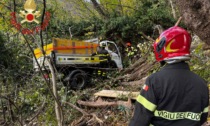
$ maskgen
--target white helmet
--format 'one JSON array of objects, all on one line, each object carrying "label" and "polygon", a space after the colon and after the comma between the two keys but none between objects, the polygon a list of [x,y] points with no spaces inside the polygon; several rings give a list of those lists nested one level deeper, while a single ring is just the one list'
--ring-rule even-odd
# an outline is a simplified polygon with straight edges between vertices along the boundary
[{"label": "white helmet", "polygon": [[106,43],[105,42],[101,42],[99,46],[102,47],[106,47]]}]

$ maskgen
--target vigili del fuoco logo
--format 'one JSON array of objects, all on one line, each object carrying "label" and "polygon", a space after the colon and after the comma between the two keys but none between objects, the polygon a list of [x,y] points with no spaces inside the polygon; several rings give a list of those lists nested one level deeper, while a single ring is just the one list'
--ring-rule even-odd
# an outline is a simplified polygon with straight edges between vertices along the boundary
[{"label": "vigili del fuoco logo", "polygon": [[26,10],[20,10],[20,13],[18,14],[22,19],[20,23],[18,21],[17,23],[16,12],[12,12],[11,15],[11,23],[16,29],[20,31],[24,34],[32,34],[39,33],[40,30],[44,30],[48,25],[50,18],[50,14],[49,12],[45,12],[43,23],[40,25],[38,25],[30,29],[31,28],[25,28],[20,24],[29,23],[35,22],[36,24],[40,24],[40,21],[36,18],[39,18],[41,14],[40,15],[40,11],[36,11],[36,5],[34,1],[35,0],[26,0],[25,4],[24,5],[24,9]]}]

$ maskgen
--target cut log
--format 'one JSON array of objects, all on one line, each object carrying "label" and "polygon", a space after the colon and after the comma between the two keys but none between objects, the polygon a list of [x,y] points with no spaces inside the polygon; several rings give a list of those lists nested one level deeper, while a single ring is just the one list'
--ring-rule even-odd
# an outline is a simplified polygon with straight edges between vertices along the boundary
[{"label": "cut log", "polygon": [[125,82],[121,82],[121,85],[130,86],[134,87],[134,86],[138,87],[142,87],[145,83],[145,82],[148,77],[148,76],[145,77],[139,80],[135,81]]},{"label": "cut log", "polygon": [[130,98],[128,98],[128,101],[115,101],[111,102],[105,101],[101,100],[103,101],[99,100],[95,101],[86,101],[78,100],[77,103],[84,106],[95,107],[104,108],[102,107],[113,106],[123,106],[129,109],[133,108],[132,107],[132,103]]},{"label": "cut log", "polygon": [[100,101],[93,102],[95,101],[86,101],[78,100],[77,103],[81,105],[92,107],[97,107],[102,108],[108,106],[117,106],[118,105],[117,102],[112,102],[102,101],[98,102]]},{"label": "cut log", "polygon": [[94,96],[106,97],[117,98],[129,98],[135,100],[139,94],[139,92],[133,92],[127,91],[123,91],[109,90],[104,90],[100,91],[94,94]]}]

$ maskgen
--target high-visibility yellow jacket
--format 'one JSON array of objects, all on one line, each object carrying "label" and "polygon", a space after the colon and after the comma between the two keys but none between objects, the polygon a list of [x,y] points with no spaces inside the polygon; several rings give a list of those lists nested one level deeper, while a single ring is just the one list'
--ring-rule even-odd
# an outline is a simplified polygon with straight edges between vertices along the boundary
[{"label": "high-visibility yellow jacket", "polygon": [[130,57],[134,56],[137,52],[137,49],[133,47],[129,47],[131,48],[126,48],[125,52],[126,51],[127,52],[127,56]]},{"label": "high-visibility yellow jacket", "polygon": [[96,53],[91,54],[94,55],[100,56],[99,57],[99,59],[101,62],[110,60],[110,56],[108,52],[105,48],[99,48]]},{"label": "high-visibility yellow jacket", "polygon": [[206,82],[201,78],[197,75],[190,71],[188,64],[183,62],[178,63],[165,65],[159,72],[153,74],[146,79],[146,82],[141,91],[140,94],[137,98],[134,115],[131,121],[129,126],[147,126],[151,125],[158,126],[201,126],[207,119],[208,113],[209,97],[209,93]]}]

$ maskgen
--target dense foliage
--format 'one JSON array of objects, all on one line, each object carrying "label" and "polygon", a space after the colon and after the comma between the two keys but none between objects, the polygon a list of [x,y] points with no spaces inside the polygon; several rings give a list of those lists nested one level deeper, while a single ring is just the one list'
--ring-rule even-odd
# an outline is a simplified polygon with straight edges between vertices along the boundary
[{"label": "dense foliage", "polygon": [[[84,0],[58,0],[47,1],[46,11],[49,11],[51,15],[51,19],[49,25],[46,30],[43,31],[41,39],[40,34],[28,35],[23,35],[10,24],[10,13],[14,11],[18,14],[20,10],[23,10],[24,0],[14,0],[12,3],[11,0],[1,0],[0,4],[0,76],[0,122],[9,125],[22,125],[25,123],[35,120],[41,125],[56,125],[56,120],[55,116],[53,99],[49,88],[41,75],[33,70],[33,53],[29,46],[33,49],[42,46],[41,41],[45,44],[51,42],[52,37],[65,38],[70,38],[70,32],[73,39],[89,39],[97,37],[115,41],[119,47],[124,47],[125,42],[130,41],[136,46],[138,43],[149,42],[146,38],[142,37],[142,33],[155,39],[159,35],[155,26],[160,25],[165,29],[174,25],[177,19],[174,19],[171,12],[170,4],[164,0],[100,0],[100,6],[104,12],[103,16],[95,9],[91,2],[88,2]],[[202,45],[199,45],[194,52],[193,59],[191,63],[192,69],[210,83],[210,64],[208,60],[209,57],[204,54],[202,50]],[[84,90],[79,92],[71,91],[67,91],[59,80],[58,86],[59,90],[60,101],[71,101],[71,103],[76,104],[76,101],[80,98],[86,98],[89,91]],[[79,112],[68,106],[64,106],[64,123],[68,124],[80,116]],[[43,3],[39,0],[35,0],[38,10],[43,11]],[[24,27],[31,27],[37,24],[23,24]],[[17,14],[18,21],[22,20]],[[37,20],[41,20],[40,16]],[[110,119],[112,122],[114,119]]]}]

